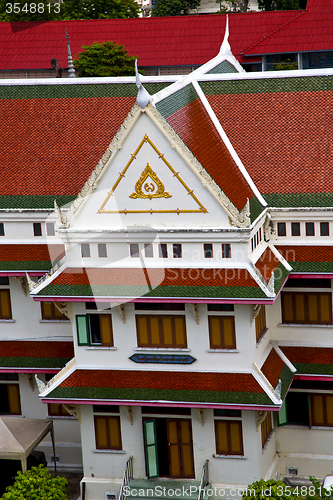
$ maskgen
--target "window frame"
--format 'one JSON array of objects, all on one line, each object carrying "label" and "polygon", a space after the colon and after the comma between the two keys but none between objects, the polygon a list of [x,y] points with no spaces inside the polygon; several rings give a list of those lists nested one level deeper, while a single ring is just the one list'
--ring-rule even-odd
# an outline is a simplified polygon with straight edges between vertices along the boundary
[{"label": "window frame", "polygon": [[203,246],[204,254],[204,258],[213,258],[214,255],[213,250],[213,244],[207,243],[206,242]]},{"label": "window frame", "polygon": [[159,258],[168,258],[168,247],[166,243],[160,243],[159,246]]},{"label": "window frame", "polygon": [[[53,403],[49,403],[47,404],[48,410],[48,416],[53,417],[59,417],[66,418],[70,417],[73,418],[71,414],[66,410],[63,404]],[[58,410],[57,410],[53,407],[58,407]]]},{"label": "window frame", "polygon": [[[96,450],[114,450],[121,451],[122,449],[121,428],[120,415],[103,415],[99,413],[98,415],[94,415],[94,424],[95,440]],[[98,430],[98,426],[97,421],[103,421],[103,419],[106,423],[106,438],[107,443],[105,447],[99,444]],[[116,424],[118,433],[117,440],[119,444],[117,445],[111,445],[110,426],[106,422],[113,420],[118,423]]]},{"label": "window frame", "polygon": [[[11,320],[12,318],[11,298],[10,293],[10,289],[2,289],[1,287],[0,292],[0,320]],[[3,300],[3,296],[7,296],[7,306],[8,312],[6,315],[3,311],[4,307]]]},{"label": "window frame", "polygon": [[259,312],[255,319],[256,338],[256,342],[258,343],[268,330],[266,322],[266,314],[265,305],[262,304]]},{"label": "window frame", "polygon": [[34,222],[33,225],[33,231],[34,237],[41,237],[42,235],[42,224],[39,222]]},{"label": "window frame", "polygon": [[287,236],[286,235],[286,223],[284,222],[278,222],[277,225],[277,230],[278,236],[283,237]]},{"label": "window frame", "polygon": [[[222,315],[208,315],[209,340],[210,344],[210,349],[232,350],[236,350],[236,344],[235,323],[235,317],[232,315],[220,316]],[[225,341],[225,320],[232,320],[232,331],[231,333],[233,341],[232,345],[227,345]],[[213,344],[213,329],[212,324],[213,320],[218,320],[220,327],[220,344]]]},{"label": "window frame", "polygon": [[[215,437],[216,454],[226,456],[244,456],[243,432],[242,427],[242,420],[228,419],[214,419]],[[239,431],[239,437],[240,447],[239,452],[232,450],[230,426],[234,424],[238,425]],[[219,446],[219,438],[220,432],[219,427],[222,423],[226,425],[227,429],[227,450],[222,450]]]},{"label": "window frame", "polygon": [[4,223],[2,222],[0,222],[0,236],[5,236],[5,234]]},{"label": "window frame", "polygon": [[[333,394],[321,393],[310,393],[310,417],[311,427],[333,427]],[[315,421],[315,406],[314,399],[317,398],[321,398],[322,402],[323,422]],[[331,410],[331,423],[329,423],[328,416],[327,405],[327,401],[328,397],[332,399]]]},{"label": "window frame", "polygon": [[[114,347],[113,325],[112,318],[112,314],[102,314],[98,313],[96,314],[92,313],[92,314],[89,313],[84,315],[76,315],[76,330],[77,336],[78,346],[105,347]],[[110,323],[110,343],[103,343],[102,334],[101,335],[101,343],[93,343],[92,340],[91,324],[89,316],[98,316],[99,318],[102,316],[108,316]]]},{"label": "window frame", "polygon": [[82,243],[81,246],[81,257],[84,258],[90,258],[91,256],[90,248],[90,244],[88,243]]},{"label": "window frame", "polygon": [[227,243],[223,244],[222,245],[222,258],[232,258],[231,249],[231,244]]},{"label": "window frame", "polygon": [[131,243],[129,246],[130,253],[130,257],[133,258],[139,258],[140,254],[140,250],[139,245],[138,243]]},{"label": "window frame", "polygon": [[268,411],[265,418],[261,423],[260,427],[261,431],[261,440],[262,448],[263,450],[266,446],[274,430],[274,428],[272,418],[272,412]]},{"label": "window frame", "polygon": [[[19,382],[8,383],[7,381],[4,383],[0,383],[1,386],[5,386],[7,390],[7,402],[9,410],[9,412],[3,412],[0,408],[0,415],[22,415],[21,405],[20,390],[20,386]],[[15,406],[16,405],[18,409],[18,411],[11,411],[11,407]],[[14,395],[13,393],[13,388],[15,393]],[[12,398],[16,400],[14,402]],[[10,388],[11,390],[8,389]]]},{"label": "window frame", "polygon": [[173,252],[173,258],[182,258],[182,244],[178,243],[174,243],[172,248]]},{"label": "window frame", "polygon": [[[294,237],[302,236],[301,235],[300,222],[292,222],[291,225],[291,235]],[[298,234],[295,233],[299,232],[298,233]],[[295,229],[298,228],[297,230]]]},{"label": "window frame", "polygon": [[[319,325],[323,324],[328,325],[332,324],[332,292],[309,292],[311,291],[303,292],[298,292],[288,291],[286,292],[281,292],[282,323],[285,324],[292,324],[315,325]],[[322,321],[319,319],[316,321],[309,319],[309,311],[310,309],[308,305],[310,295],[311,296],[315,296],[317,300],[317,313],[319,318],[321,317],[321,313],[320,298],[326,296],[329,298],[329,321]],[[304,318],[298,320],[296,316],[296,296],[304,296]],[[286,311],[285,298],[288,294],[292,296],[292,304],[290,308],[292,312],[292,319],[286,319]]]},{"label": "window frame", "polygon": [[99,258],[107,258],[107,245],[104,243],[99,243],[98,246],[98,254]]},{"label": "window frame", "polygon": [[[328,221],[324,221],[326,222],[320,222],[320,236],[321,236],[325,237],[330,235],[330,225]],[[327,226],[327,234],[323,234],[324,231],[323,230],[324,224],[326,228]]]},{"label": "window frame", "polygon": [[[305,225],[305,232],[306,236],[315,236],[315,226],[314,222],[306,222]],[[313,228],[310,230],[308,229]],[[311,232],[312,230],[312,234]]]},{"label": "window frame", "polygon": [[[137,347],[142,348],[151,349],[149,348],[178,349],[187,348],[186,316],[182,314],[180,315],[164,315],[158,314],[154,315],[142,314],[136,314]],[[164,324],[163,319],[168,319],[171,318],[171,328],[172,344],[167,344],[165,337]],[[177,344],[176,333],[176,327],[175,323],[176,319],[183,321],[183,334],[184,342]],[[158,329],[159,343],[153,342],[152,335],[151,320],[157,320],[158,322]],[[142,340],[143,333],[140,330],[140,322],[143,318],[146,319],[146,325],[147,345]]]},{"label": "window frame", "polygon": [[[55,305],[54,302],[40,301],[41,307],[41,317],[43,321],[69,321],[68,317],[67,317],[58,310]],[[45,310],[46,306],[50,306],[51,308],[51,314],[47,314]]]}]

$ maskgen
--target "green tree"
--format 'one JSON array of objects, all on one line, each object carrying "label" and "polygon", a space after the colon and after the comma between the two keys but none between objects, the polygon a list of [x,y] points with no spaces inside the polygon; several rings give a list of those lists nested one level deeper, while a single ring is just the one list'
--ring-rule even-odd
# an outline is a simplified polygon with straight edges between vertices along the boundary
[{"label": "green tree", "polygon": [[128,76],[135,75],[135,57],[128,55],[128,51],[124,49],[124,45],[119,45],[112,41],[106,41],[108,42],[100,43],[96,42],[89,46],[82,46],[82,48],[86,50],[77,54],[74,63],[75,67],[79,69],[79,76],[84,77],[93,77]]},{"label": "green tree", "polygon": [[202,0],[156,0],[156,5],[152,9],[152,17],[171,16],[187,15],[191,9],[197,8],[200,4]]},{"label": "green tree", "polygon": [[137,18],[139,14],[139,5],[133,0],[64,0],[63,15],[62,19],[68,20],[77,19],[95,19],[118,18]]},{"label": "green tree", "polygon": [[64,9],[62,4],[54,3],[49,0],[18,0],[10,2],[7,0],[0,0],[0,21],[46,21],[62,19]]},{"label": "green tree", "polygon": [[54,2],[50,0],[12,0],[11,4],[8,0],[0,0],[0,21],[39,21],[62,20],[89,19],[124,18],[137,18],[139,15],[139,6],[135,0],[64,0],[64,3],[58,3],[59,0]]},{"label": "green tree", "polygon": [[67,500],[66,487],[68,481],[64,478],[58,477],[52,478],[47,468],[40,466],[38,467],[33,467],[28,471],[24,473],[20,472],[17,474],[14,485],[7,487],[7,492],[3,495],[2,500],[60,500]]},{"label": "green tree", "polygon": [[306,7],[306,0],[258,0],[258,3],[259,9],[267,11],[280,10],[294,10],[305,9]]}]

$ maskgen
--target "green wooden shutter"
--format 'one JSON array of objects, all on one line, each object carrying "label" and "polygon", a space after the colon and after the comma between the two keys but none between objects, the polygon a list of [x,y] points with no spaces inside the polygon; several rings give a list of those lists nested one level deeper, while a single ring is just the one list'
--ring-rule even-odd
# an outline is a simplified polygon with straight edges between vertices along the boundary
[{"label": "green wooden shutter", "polygon": [[282,426],[287,424],[288,423],[287,410],[286,399],[285,399],[277,415],[278,426]]},{"label": "green wooden shutter", "polygon": [[90,344],[89,337],[89,330],[88,317],[85,315],[77,315],[76,318],[77,330],[78,340],[78,344],[79,346],[84,345],[88,345]]},{"label": "green wooden shutter", "polygon": [[145,452],[146,456],[147,476],[149,478],[154,478],[159,476],[158,457],[157,443],[156,422],[155,420],[148,420],[143,422],[144,436]]}]

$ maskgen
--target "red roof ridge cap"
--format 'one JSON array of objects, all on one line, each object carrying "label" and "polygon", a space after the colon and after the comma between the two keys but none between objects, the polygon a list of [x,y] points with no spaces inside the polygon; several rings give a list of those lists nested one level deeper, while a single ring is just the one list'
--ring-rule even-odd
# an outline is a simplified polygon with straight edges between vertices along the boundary
[{"label": "red roof ridge cap", "polygon": [[[259,45],[265,40],[269,38],[289,24],[293,22],[301,16],[307,12],[307,10],[303,10],[299,12],[299,14],[294,17],[271,32],[266,36],[256,42],[252,45],[240,52],[240,54],[244,54],[256,46]],[[280,12],[290,12],[288,11],[277,11]]]}]

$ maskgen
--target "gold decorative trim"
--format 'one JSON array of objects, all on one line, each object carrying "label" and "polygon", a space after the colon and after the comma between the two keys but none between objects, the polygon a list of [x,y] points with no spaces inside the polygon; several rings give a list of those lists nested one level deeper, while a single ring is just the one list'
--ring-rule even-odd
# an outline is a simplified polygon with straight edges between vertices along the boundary
[{"label": "gold decorative trim", "polygon": [[[169,192],[165,191],[165,187],[159,178],[147,162],[147,165],[141,174],[139,179],[135,185],[135,192],[128,196],[133,199],[141,198],[143,199],[162,198],[169,198],[172,196]],[[142,187],[143,187],[148,194],[146,194],[142,191]],[[149,177],[153,182],[149,183],[148,181]]]},{"label": "gold decorative trim", "polygon": [[[149,138],[146,133],[144,137],[126,165],[113,186],[101,206],[97,213],[121,213],[125,214],[142,213],[148,213],[152,214],[157,213],[177,213],[178,215],[181,213],[208,213],[208,210],[203,206],[194,193],[186,184],[180,176],[178,171],[177,173],[169,162],[164,158],[164,153],[161,153]],[[165,164],[186,190],[187,192],[200,207],[198,210],[183,210],[178,208],[174,210],[155,210],[151,208],[148,210],[127,210],[126,208],[123,210],[105,210],[105,206],[115,191],[120,182],[125,176],[128,169],[145,143],[148,143],[152,147],[159,157]],[[149,195],[145,195],[140,188],[139,184],[142,178],[145,177],[145,173],[148,167],[149,167],[160,183],[161,183],[155,173],[147,163],[147,167],[145,168],[136,184],[135,189],[136,192],[129,196],[132,198],[148,198],[150,199],[154,197],[172,197],[169,193],[165,192],[162,182],[160,188],[157,182],[159,192],[159,196]],[[167,193],[170,196],[163,196],[163,192]],[[137,190],[137,185],[139,189],[139,194]],[[135,194],[139,195],[135,196]]]}]

